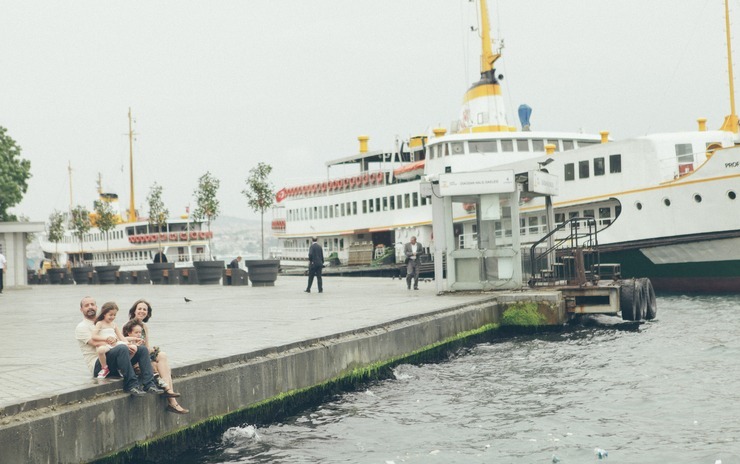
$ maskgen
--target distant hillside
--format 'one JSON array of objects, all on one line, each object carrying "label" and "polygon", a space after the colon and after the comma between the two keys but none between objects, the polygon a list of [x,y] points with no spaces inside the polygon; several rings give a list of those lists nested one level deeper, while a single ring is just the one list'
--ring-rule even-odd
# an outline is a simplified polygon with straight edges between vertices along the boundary
[{"label": "distant hillside", "polygon": [[[228,261],[240,255],[245,259],[261,258],[260,235],[260,219],[245,219],[227,216],[221,216],[211,224],[211,230],[215,233],[212,241],[213,253],[216,258]],[[277,242],[272,236],[270,226],[270,220],[265,218],[265,249],[266,255],[270,247],[277,246]]]}]

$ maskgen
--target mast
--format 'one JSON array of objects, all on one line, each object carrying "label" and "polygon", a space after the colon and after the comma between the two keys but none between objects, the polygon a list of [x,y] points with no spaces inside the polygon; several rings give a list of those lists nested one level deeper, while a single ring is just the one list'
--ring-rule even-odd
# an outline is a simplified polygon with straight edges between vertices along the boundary
[{"label": "mast", "polygon": [[731,111],[730,115],[726,116],[723,124],[721,128],[723,130],[738,133],[738,117],[736,113],[734,95],[734,83],[732,57],[730,26],[728,0],[724,0],[725,14],[726,41],[727,45],[728,71],[730,98]]},{"label": "mast", "polygon": [[69,186],[70,199],[69,208],[70,213],[73,209],[73,197],[72,178],[72,174],[71,161],[68,161]]},{"label": "mast", "polygon": [[133,162],[133,135],[131,110],[129,107],[128,115],[129,133],[128,131],[129,140],[130,162],[130,202],[129,209],[128,222],[135,222],[137,218],[136,217],[135,207],[134,192]]},{"label": "mast", "polygon": [[498,53],[494,54],[492,50],[492,44],[490,34],[490,28],[488,12],[486,0],[480,0],[481,28],[482,53],[481,56],[481,76],[482,80],[487,75],[495,83],[495,76],[491,74],[494,72],[494,63],[501,55]]}]

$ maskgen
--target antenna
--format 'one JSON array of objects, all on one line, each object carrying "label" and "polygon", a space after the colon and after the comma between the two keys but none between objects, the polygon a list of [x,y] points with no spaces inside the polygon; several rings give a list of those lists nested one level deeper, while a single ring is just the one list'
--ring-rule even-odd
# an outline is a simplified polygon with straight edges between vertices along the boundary
[{"label": "antenna", "polygon": [[723,130],[738,133],[738,117],[736,114],[734,94],[734,82],[732,58],[729,12],[728,0],[724,0],[725,12],[725,26],[728,61],[728,73],[730,96],[731,114],[725,117],[725,120],[721,128]]}]

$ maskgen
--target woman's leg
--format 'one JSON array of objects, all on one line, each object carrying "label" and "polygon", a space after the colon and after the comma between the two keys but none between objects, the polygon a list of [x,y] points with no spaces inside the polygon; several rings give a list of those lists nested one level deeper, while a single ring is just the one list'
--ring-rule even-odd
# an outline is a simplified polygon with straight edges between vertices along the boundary
[{"label": "woman's leg", "polygon": [[[171,376],[171,369],[168,362],[168,358],[166,352],[160,351],[156,362],[152,364],[155,365],[160,377],[163,381],[167,383],[167,388],[164,389],[168,393],[174,392],[173,382]],[[174,407],[178,404],[176,398],[167,398],[168,404]]]}]

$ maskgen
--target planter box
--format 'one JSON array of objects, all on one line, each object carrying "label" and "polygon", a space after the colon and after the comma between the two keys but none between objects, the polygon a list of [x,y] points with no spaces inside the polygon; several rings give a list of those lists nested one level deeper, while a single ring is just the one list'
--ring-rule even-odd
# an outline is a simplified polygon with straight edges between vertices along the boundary
[{"label": "planter box", "polygon": [[66,270],[63,268],[51,268],[46,271],[46,273],[48,276],[50,284],[61,284],[63,276]]},{"label": "planter box", "polygon": [[95,279],[94,278],[94,268],[91,266],[85,266],[79,267],[72,268],[72,275],[75,283],[79,285],[84,284],[93,284]]},{"label": "planter box", "polygon": [[197,280],[200,285],[219,284],[222,276],[225,262],[222,260],[218,260],[214,261],[195,261],[194,264],[197,274]]},{"label": "planter box", "polygon": [[244,263],[248,270],[248,275],[253,287],[266,286],[274,286],[279,270],[280,264],[280,260],[245,260]]},{"label": "planter box", "polygon": [[153,284],[162,284],[164,277],[164,271],[167,270],[169,275],[175,268],[175,263],[148,263],[147,268],[149,272],[149,278]]},{"label": "planter box", "polygon": [[116,281],[116,272],[120,269],[120,265],[107,265],[103,266],[97,266],[94,268],[97,274],[98,278],[98,282],[101,284],[114,284]]}]

